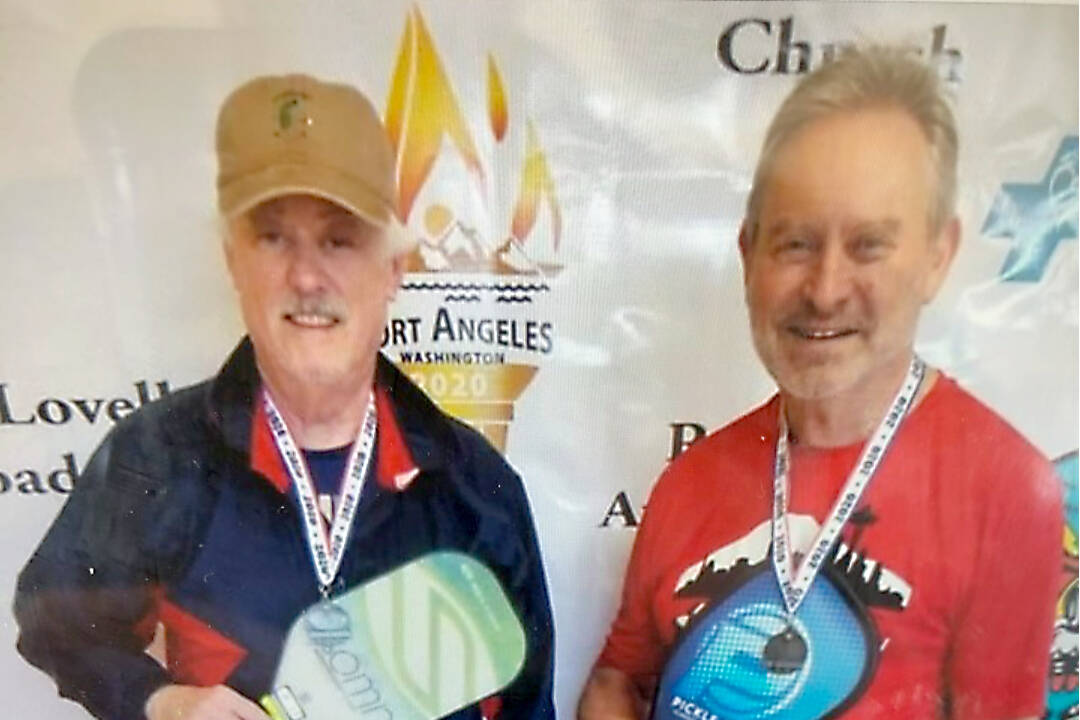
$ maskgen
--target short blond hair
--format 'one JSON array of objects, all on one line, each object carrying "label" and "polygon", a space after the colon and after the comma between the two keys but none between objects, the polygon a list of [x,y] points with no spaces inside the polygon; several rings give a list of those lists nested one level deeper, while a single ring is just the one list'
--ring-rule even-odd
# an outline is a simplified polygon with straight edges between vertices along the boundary
[{"label": "short blond hair", "polygon": [[954,212],[957,181],[958,138],[953,112],[935,68],[913,57],[911,48],[895,46],[847,47],[838,58],[823,65],[802,79],[781,105],[768,128],[754,175],[746,209],[746,226],[751,239],[756,236],[763,190],[780,149],[799,131],[820,118],[836,113],[879,107],[896,108],[907,113],[915,120],[927,140],[934,174],[934,186],[929,222],[932,231],[938,231]]}]

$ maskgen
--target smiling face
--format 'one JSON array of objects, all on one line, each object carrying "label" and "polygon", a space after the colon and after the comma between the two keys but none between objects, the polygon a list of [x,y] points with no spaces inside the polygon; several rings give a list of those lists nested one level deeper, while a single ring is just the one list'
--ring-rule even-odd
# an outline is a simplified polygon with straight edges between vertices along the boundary
[{"label": "smiling face", "polygon": [[287,195],[264,202],[230,221],[225,255],[261,372],[272,385],[350,387],[371,383],[388,307],[402,278],[403,258],[389,256],[382,230],[333,203],[309,195]]},{"label": "smiling face", "polygon": [[745,228],[741,238],[746,296],[755,346],[761,359],[784,393],[813,401],[847,393],[893,392],[909,362],[921,306],[934,296],[945,275],[958,239],[958,224],[953,219],[933,233],[929,223],[934,178],[928,145],[917,123],[905,112],[890,107],[829,114],[800,129],[778,152],[768,175],[755,228]]}]

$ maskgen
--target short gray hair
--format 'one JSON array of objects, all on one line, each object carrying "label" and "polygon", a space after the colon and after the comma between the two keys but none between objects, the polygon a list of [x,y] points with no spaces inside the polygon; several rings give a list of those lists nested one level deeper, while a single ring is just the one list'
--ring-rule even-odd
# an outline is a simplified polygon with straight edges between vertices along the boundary
[{"label": "short gray hair", "polygon": [[[392,214],[386,225],[371,224],[380,229],[383,239],[383,248],[388,256],[393,257],[410,253],[418,246],[418,236],[408,226],[398,221],[396,216]],[[217,233],[223,245],[227,245],[234,239],[231,224],[234,219],[220,213],[216,213]],[[372,222],[363,218],[367,222]]]},{"label": "short gray hair", "polygon": [[873,45],[860,48],[849,47],[836,59],[823,65],[802,79],[781,105],[767,131],[747,202],[746,214],[747,230],[752,238],[756,235],[763,190],[778,152],[796,133],[813,122],[833,113],[871,108],[896,108],[906,112],[916,121],[928,143],[934,174],[934,196],[931,203],[930,226],[936,233],[954,212],[957,181],[958,138],[954,116],[935,67],[912,57],[913,50],[908,47]]}]

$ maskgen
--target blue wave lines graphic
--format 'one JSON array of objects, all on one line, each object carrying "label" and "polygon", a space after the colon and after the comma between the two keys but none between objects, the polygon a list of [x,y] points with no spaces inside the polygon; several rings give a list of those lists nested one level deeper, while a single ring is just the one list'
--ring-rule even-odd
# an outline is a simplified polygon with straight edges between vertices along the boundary
[{"label": "blue wave lines graphic", "polygon": [[550,292],[550,286],[545,283],[465,283],[443,282],[404,282],[401,289],[408,290],[447,291],[464,292],[478,292],[482,291],[495,292]]}]

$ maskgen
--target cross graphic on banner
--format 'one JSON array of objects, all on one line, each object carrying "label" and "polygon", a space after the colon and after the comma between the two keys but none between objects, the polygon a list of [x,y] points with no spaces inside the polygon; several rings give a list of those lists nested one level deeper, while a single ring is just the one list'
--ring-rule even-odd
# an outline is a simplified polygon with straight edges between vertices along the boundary
[{"label": "cross graphic on banner", "polygon": [[1003,281],[1022,282],[1036,282],[1041,279],[1052,255],[1061,241],[1078,239],[1077,183],[1078,179],[1078,136],[1068,136],[1063,139],[1044,176],[1038,183],[1004,183],[996,197],[980,231],[988,237],[1004,237],[1012,240],[1012,246],[999,273]]}]

